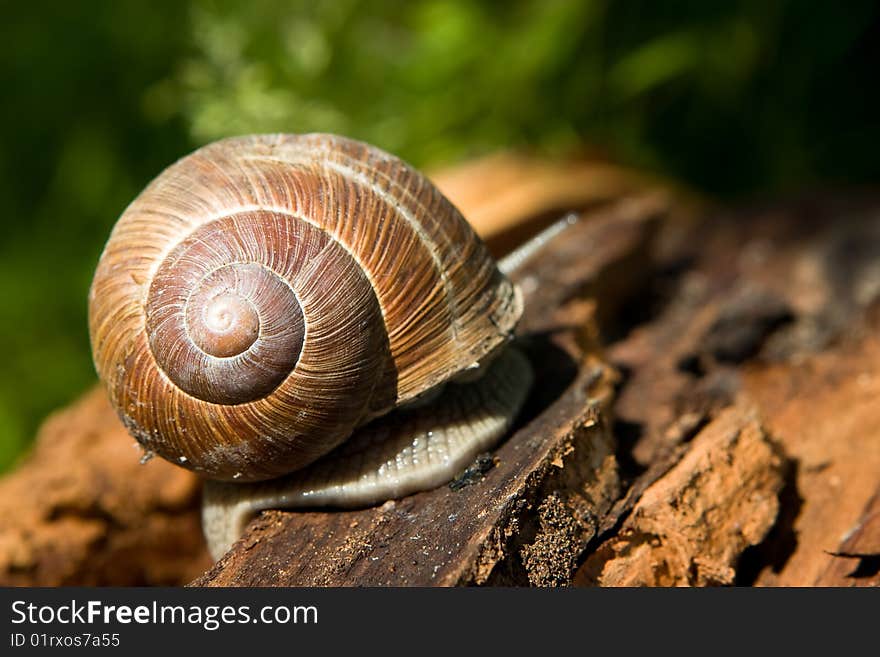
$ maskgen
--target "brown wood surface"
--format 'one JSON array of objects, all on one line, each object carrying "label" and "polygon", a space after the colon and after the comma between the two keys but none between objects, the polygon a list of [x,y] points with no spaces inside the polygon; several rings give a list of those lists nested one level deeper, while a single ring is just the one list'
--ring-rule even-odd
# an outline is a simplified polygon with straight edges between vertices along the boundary
[{"label": "brown wood surface", "polygon": [[857,523],[847,534],[836,551],[828,555],[832,557],[825,570],[816,580],[816,584],[822,586],[880,586],[880,490],[869,503]]},{"label": "brown wood surface", "polygon": [[[572,207],[582,211],[581,223],[550,243],[517,274],[528,308],[518,337],[537,368],[537,384],[516,430],[461,486],[445,487],[369,509],[339,512],[267,512],[255,519],[232,551],[210,569],[198,529],[198,489],[193,475],[156,460],[138,466],[139,454],[98,391],[47,421],[30,456],[0,481],[0,582],[7,584],[121,584],[194,583],[202,585],[435,585],[480,584],[871,586],[880,580],[880,195],[841,192],[726,211],[714,210],[633,174],[592,169],[603,184],[585,184],[591,166],[498,157],[446,179],[446,191],[484,234],[497,254]],[[537,173],[545,183],[530,187],[527,179]]]},{"label": "brown wood surface", "polygon": [[37,436],[34,449],[20,466],[0,480],[0,584],[36,586],[80,585],[173,585],[187,582],[211,564],[201,534],[198,513],[200,485],[195,475],[156,458],[141,466],[139,462],[141,451],[117,418],[102,389],[95,388],[69,407],[48,418]]},{"label": "brown wood surface", "polygon": [[[613,407],[624,481],[632,484],[602,523],[603,538],[592,549],[575,581],[605,584],[672,584],[723,583],[771,585],[810,585],[828,582],[846,558],[840,542],[859,528],[870,533],[870,519],[862,516],[880,481],[880,420],[878,406],[880,354],[876,337],[880,238],[880,205],[875,197],[837,195],[713,215],[681,232],[671,225],[665,251],[657,254],[655,279],[639,298],[644,314],[608,343],[608,359],[626,375]],[[680,468],[689,463],[692,478],[705,476],[690,460],[719,415],[737,411],[757,416],[763,438],[773,444],[772,457],[744,460],[747,469],[728,480],[727,485],[703,486],[681,503]],[[665,518],[671,535],[659,537],[650,573],[628,570],[627,537],[644,529],[639,518],[647,495],[654,495],[666,489],[666,511],[675,510],[681,518]],[[768,533],[752,532],[749,547],[727,530],[740,509],[718,512],[739,496],[737,488],[757,485],[756,496],[740,503],[763,516]],[[741,553],[722,560],[733,569],[702,578],[701,564],[724,551],[703,541],[714,534],[728,546],[740,543]],[[677,534],[674,526],[699,516],[698,534]],[[762,500],[774,486],[778,488],[778,513]],[[849,584],[871,570],[851,567]],[[738,468],[735,449],[720,450]],[[690,558],[691,571],[682,568],[683,549]],[[859,558],[871,560],[870,548]]]}]

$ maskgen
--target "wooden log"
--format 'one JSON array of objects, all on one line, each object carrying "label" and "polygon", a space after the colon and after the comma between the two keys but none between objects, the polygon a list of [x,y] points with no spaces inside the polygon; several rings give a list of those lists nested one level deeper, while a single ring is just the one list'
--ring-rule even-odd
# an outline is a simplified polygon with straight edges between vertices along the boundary
[{"label": "wooden log", "polygon": [[847,580],[847,575],[858,570],[850,562],[855,555],[870,560],[873,548],[869,544],[877,522],[870,517],[871,502],[880,486],[880,376],[880,342],[876,337],[880,322],[872,318],[820,352],[789,362],[772,364],[749,372],[744,378],[744,388],[765,412],[767,430],[779,441],[793,465],[783,497],[785,512],[758,553],[750,557],[755,583],[762,585],[811,585],[819,583],[858,584],[856,574]]},{"label": "wooden log", "polygon": [[[620,572],[620,564],[601,565],[622,551],[621,534],[631,530],[640,498],[659,487],[675,492],[676,469],[697,447],[700,430],[739,400],[756,407],[760,424],[785,462],[785,483],[780,492],[780,511],[772,529],[761,543],[744,550],[731,581],[739,584],[808,585],[829,580],[833,566],[848,549],[839,545],[842,536],[855,525],[880,482],[880,420],[877,416],[878,355],[876,338],[880,236],[877,199],[852,197],[841,200],[817,198],[715,217],[666,242],[673,246],[657,259],[655,286],[645,290],[639,300],[651,309],[608,345],[608,358],[625,376],[614,406],[622,478],[629,488],[602,522],[601,535],[577,580],[582,583],[633,583],[645,574]],[[701,535],[716,535],[728,525],[726,515],[702,518]],[[681,573],[678,563],[663,561],[658,551],[653,568]],[[721,500],[738,494],[732,480],[727,489],[712,493]],[[670,524],[687,520],[688,509],[679,508],[680,517]]]},{"label": "wooden log", "polygon": [[817,586],[880,586],[880,490],[878,490],[861,516],[857,524],[848,532],[836,551],[830,554],[833,559],[816,581]]},{"label": "wooden log", "polygon": [[[645,183],[628,176],[608,179],[609,194],[583,182],[601,169],[578,168],[567,181],[565,166],[529,167],[500,160],[477,175],[460,176],[449,189],[499,253],[573,206],[585,209],[583,223],[557,239],[517,274],[528,308],[519,337],[537,368],[538,384],[513,435],[453,485],[359,511],[267,512],[256,518],[236,547],[209,571],[198,527],[196,479],[158,459],[139,467],[137,452],[100,392],[93,392],[46,423],[30,458],[0,481],[0,582],[7,584],[178,584],[198,574],[199,585],[380,584],[645,584],[870,585],[878,583],[878,491],[880,487],[880,338],[880,198],[849,193],[712,214],[672,196],[630,193]],[[516,170],[542,174],[532,200],[519,198]]]},{"label": "wooden log", "polygon": [[126,431],[108,402],[104,389],[94,389],[70,407],[51,416],[38,433],[34,450],[19,468],[0,480],[0,585],[54,586],[65,585],[180,585],[190,580],[211,564],[200,531],[198,508],[200,484],[193,474],[158,459],[139,465],[141,450]]},{"label": "wooden log", "polygon": [[734,584],[738,558],[746,548],[759,543],[775,523],[779,506],[777,497],[784,484],[784,459],[766,435],[752,407],[737,405],[725,409],[694,438],[691,447],[676,465],[646,489],[620,529],[589,557],[578,573],[577,584],[609,586],[657,586]]}]

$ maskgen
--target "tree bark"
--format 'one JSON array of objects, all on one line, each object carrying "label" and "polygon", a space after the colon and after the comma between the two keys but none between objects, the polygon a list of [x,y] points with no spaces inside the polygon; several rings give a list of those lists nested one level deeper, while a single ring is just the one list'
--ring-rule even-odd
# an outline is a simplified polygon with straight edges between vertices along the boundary
[{"label": "tree bark", "polygon": [[499,254],[570,209],[580,212],[581,222],[549,242],[515,274],[527,308],[517,336],[536,368],[536,386],[512,435],[453,484],[360,511],[263,512],[229,553],[209,570],[197,524],[198,489],[194,476],[157,460],[139,467],[138,454],[99,391],[49,420],[28,460],[0,481],[0,582],[7,584],[165,584],[230,585],[877,585],[880,581],[880,364],[880,197],[839,193],[723,212],[626,171],[497,157],[445,178],[442,185]]}]

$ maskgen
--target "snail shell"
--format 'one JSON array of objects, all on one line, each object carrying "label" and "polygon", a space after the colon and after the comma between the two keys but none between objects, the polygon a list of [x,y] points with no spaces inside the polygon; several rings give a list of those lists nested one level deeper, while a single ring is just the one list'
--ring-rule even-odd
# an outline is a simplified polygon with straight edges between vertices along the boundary
[{"label": "snail shell", "polygon": [[331,135],[262,135],[228,139],[203,147],[165,170],[133,201],[116,224],[97,267],[89,298],[89,323],[95,365],[124,424],[146,450],[218,481],[261,481],[299,470],[340,445],[359,427],[397,407],[413,402],[467,371],[489,362],[509,339],[522,310],[518,291],[498,269],[480,240],[460,214],[426,178],[400,160],[366,144]]}]

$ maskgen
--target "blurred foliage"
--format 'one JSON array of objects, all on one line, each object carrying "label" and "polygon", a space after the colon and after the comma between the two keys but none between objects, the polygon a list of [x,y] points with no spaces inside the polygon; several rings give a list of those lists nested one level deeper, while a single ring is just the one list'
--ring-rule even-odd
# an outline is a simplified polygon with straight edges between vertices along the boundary
[{"label": "blurred foliage", "polygon": [[332,131],[367,140],[425,167],[516,145],[555,155],[585,144],[624,163],[665,173],[720,196],[765,195],[817,184],[877,182],[876,156],[870,146],[880,143],[880,90],[876,81],[880,50],[880,14],[874,2],[804,3],[789,1],[686,2],[513,0],[508,2],[441,1],[368,3],[360,0],[276,2],[193,1],[5,3],[0,31],[2,103],[0,187],[5,203],[0,259],[0,337],[7,351],[0,382],[0,468],[7,466],[28,442],[40,418],[94,381],[86,325],[86,295],[94,265],[113,222],[146,182],[170,162],[205,142],[234,133]]}]

